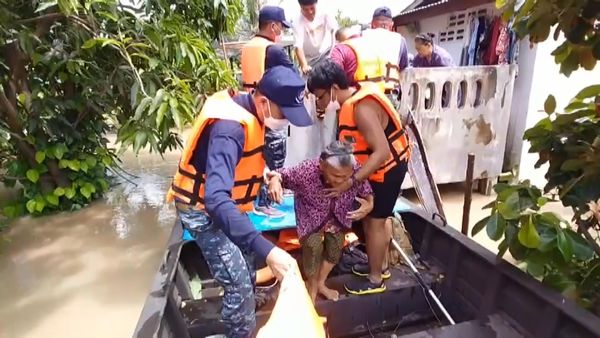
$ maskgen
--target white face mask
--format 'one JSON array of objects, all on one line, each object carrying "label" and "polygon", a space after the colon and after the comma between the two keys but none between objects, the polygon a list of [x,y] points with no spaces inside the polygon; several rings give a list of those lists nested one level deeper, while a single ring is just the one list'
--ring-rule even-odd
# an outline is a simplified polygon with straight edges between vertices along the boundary
[{"label": "white face mask", "polygon": [[289,125],[289,121],[286,119],[277,119],[273,117],[271,112],[270,103],[271,102],[267,101],[267,110],[269,114],[269,116],[264,116],[264,124],[270,129],[274,131],[282,131],[286,129]]},{"label": "white face mask", "polygon": [[334,100],[333,95],[333,87],[331,90],[330,96],[331,100],[325,110],[326,111],[328,112],[335,111],[339,110],[341,107],[338,101],[337,100],[337,96]]}]

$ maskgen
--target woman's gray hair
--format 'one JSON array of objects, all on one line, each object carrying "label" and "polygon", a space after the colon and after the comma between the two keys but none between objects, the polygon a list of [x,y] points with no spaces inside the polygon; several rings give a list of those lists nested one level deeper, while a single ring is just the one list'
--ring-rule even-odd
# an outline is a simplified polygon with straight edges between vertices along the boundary
[{"label": "woman's gray hair", "polygon": [[349,143],[341,141],[335,141],[330,144],[323,150],[321,154],[320,159],[337,168],[347,167],[350,166],[354,166],[355,162],[355,158],[353,154],[353,146]]}]

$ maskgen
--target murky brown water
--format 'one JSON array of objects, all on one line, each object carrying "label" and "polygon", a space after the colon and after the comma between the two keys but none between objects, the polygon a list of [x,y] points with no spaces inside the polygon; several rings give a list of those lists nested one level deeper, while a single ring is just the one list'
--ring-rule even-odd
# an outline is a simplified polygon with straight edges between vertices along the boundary
[{"label": "murky brown water", "polygon": [[125,160],[125,169],[139,177],[131,179],[135,184],[126,182],[113,188],[105,199],[75,213],[66,213],[44,218],[27,218],[15,222],[5,237],[9,242],[0,244],[0,337],[127,337],[131,335],[160,259],[175,216],[174,209],[165,203],[164,196],[177,159],[176,155],[167,155],[164,160],[157,156],[144,155],[137,158],[130,156]]},{"label": "murky brown water", "polygon": [[[164,196],[179,154],[166,154],[164,159],[146,154],[139,157],[126,156],[124,168],[139,178],[132,178],[133,183],[125,182],[113,188],[104,201],[97,202],[81,211],[34,219],[28,218],[15,222],[5,236],[10,242],[0,244],[0,337],[103,337],[131,337],[154,274],[158,267],[175,215],[174,209],[165,203]],[[460,228],[462,213],[462,189],[460,185],[451,185],[440,188],[449,224]],[[474,193],[472,206],[471,227],[487,214],[480,208],[492,199]],[[474,239],[495,252],[497,244],[490,240],[483,231]]]}]

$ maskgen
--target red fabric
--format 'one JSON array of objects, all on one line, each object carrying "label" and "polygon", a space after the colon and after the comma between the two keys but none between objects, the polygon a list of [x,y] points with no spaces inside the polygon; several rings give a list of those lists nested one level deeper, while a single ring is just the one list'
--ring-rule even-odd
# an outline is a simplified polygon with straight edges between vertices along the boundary
[{"label": "red fabric", "polygon": [[494,65],[498,64],[498,55],[496,52],[496,46],[497,46],[500,33],[500,29],[502,21],[499,17],[496,17],[493,22],[492,33],[490,43],[485,53],[483,60],[486,65]]},{"label": "red fabric", "polygon": [[498,57],[498,64],[508,64],[508,54],[507,52],[509,48],[509,40],[510,40],[508,28],[506,23],[502,22],[501,25],[499,36],[496,48],[496,54]]},{"label": "red fabric", "polygon": [[333,47],[331,52],[330,57],[333,61],[337,63],[343,68],[350,83],[350,84],[354,85],[354,76],[357,69],[357,59],[355,54],[351,47],[345,44],[338,44]]}]

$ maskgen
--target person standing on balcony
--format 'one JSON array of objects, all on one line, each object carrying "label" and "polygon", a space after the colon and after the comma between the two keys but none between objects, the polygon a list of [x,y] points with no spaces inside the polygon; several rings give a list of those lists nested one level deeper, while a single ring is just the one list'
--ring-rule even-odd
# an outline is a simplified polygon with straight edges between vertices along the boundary
[{"label": "person standing on balcony", "polygon": [[[251,40],[242,47],[241,54],[241,62],[243,86],[246,91],[250,92],[254,89],[266,70],[276,66],[285,66],[295,70],[294,66],[282,46],[277,44],[281,39],[284,29],[292,27],[286,20],[284,10],[276,6],[264,6],[259,13],[259,31]],[[274,170],[282,168],[286,157],[287,130],[273,130],[267,127],[265,134],[264,158],[269,169]],[[283,213],[272,207],[273,202],[268,198],[267,185],[262,185],[254,210],[256,214],[277,218],[284,217]]]},{"label": "person standing on balcony", "polygon": [[[317,0],[298,0],[301,10],[299,17],[294,23],[295,52],[302,73],[306,77],[309,71],[328,57],[335,42],[335,35],[338,25],[334,17],[317,9]],[[305,102],[307,109],[315,121],[314,127],[308,128],[300,128],[290,127],[290,140],[288,148],[288,157],[286,161],[286,165],[295,165],[307,159],[317,157],[320,153],[335,137],[335,119],[333,115],[323,120],[324,114],[317,113],[315,102],[312,98],[308,98]]]},{"label": "person standing on balcony", "polygon": [[396,109],[377,84],[370,82],[361,83],[358,87],[351,86],[343,69],[336,63],[331,60],[326,60],[311,72],[307,84],[308,89],[316,98],[317,107],[332,106],[339,108],[338,140],[354,143],[353,153],[361,168],[342,184],[329,190],[333,196],[340,196],[357,182],[369,181],[374,194],[374,207],[362,223],[366,236],[369,267],[358,266],[352,268],[353,274],[368,277],[345,284],[346,290],[353,294],[371,294],[385,291],[386,287],[382,279],[391,277],[388,267],[383,267],[391,238],[391,224],[386,226],[386,219],[391,216],[408,168],[410,153],[408,138]]},{"label": "person standing on balcony", "polygon": [[413,59],[412,66],[416,68],[437,67],[451,67],[455,65],[452,57],[448,51],[438,45],[434,45],[433,39],[435,35],[431,33],[418,34],[414,41],[417,54]]}]

